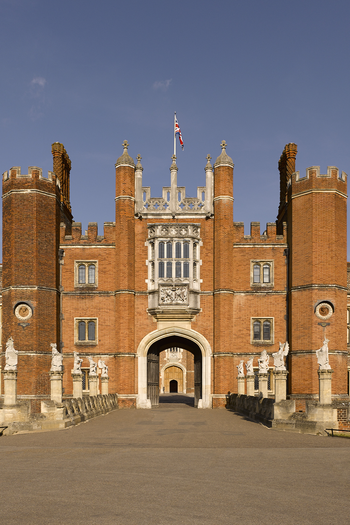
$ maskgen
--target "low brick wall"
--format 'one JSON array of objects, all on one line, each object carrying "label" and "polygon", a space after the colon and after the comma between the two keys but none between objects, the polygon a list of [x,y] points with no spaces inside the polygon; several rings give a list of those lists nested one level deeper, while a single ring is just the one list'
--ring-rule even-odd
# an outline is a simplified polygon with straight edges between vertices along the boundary
[{"label": "low brick wall", "polygon": [[81,398],[68,398],[59,403],[49,400],[41,401],[41,413],[30,415],[29,410],[26,418],[19,419],[18,415],[19,405],[12,408],[16,413],[11,420],[3,422],[3,425],[8,427],[3,430],[3,435],[13,434],[19,432],[58,430],[63,429],[76,424],[107,413],[118,408],[118,394],[110,394],[106,395],[88,396]]},{"label": "low brick wall", "polygon": [[226,408],[227,408],[246,416],[253,420],[258,421],[268,426],[272,426],[272,421],[274,417],[274,399],[234,394],[230,394],[227,398]]}]

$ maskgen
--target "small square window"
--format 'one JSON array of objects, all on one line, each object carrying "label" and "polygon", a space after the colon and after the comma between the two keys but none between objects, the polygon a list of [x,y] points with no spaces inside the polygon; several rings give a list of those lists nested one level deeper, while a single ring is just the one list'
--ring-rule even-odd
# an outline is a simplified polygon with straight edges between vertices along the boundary
[{"label": "small square window", "polygon": [[273,286],[273,261],[251,261],[250,276],[251,286],[255,287],[256,286],[266,287],[269,286]]},{"label": "small square window", "polygon": [[97,287],[97,261],[75,261],[75,287]]},{"label": "small square window", "polygon": [[273,318],[251,318],[251,344],[273,344]]},{"label": "small square window", "polygon": [[74,339],[76,345],[97,345],[97,318],[75,318],[75,335]]}]

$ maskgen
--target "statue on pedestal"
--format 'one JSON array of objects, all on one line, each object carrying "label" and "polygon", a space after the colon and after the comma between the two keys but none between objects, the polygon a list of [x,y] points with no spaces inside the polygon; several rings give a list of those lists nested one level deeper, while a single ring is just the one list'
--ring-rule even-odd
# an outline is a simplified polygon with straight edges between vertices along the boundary
[{"label": "statue on pedestal", "polygon": [[251,357],[247,362],[245,366],[246,366],[247,376],[252,376],[254,375],[253,364],[253,359],[255,358]]},{"label": "statue on pedestal", "polygon": [[57,349],[57,344],[55,343],[51,343],[50,345],[52,349],[52,356],[51,367],[50,371],[53,372],[62,372],[63,368],[63,356]]},{"label": "statue on pedestal", "polygon": [[288,356],[289,350],[289,345],[287,341],[286,343],[282,344],[283,343],[279,343],[279,348],[278,352],[272,354],[274,361],[275,370],[278,371],[285,371],[286,369],[284,362],[284,357]]},{"label": "statue on pedestal", "polygon": [[103,360],[99,359],[98,363],[98,367],[102,370],[101,377],[102,378],[108,378],[108,367]]},{"label": "statue on pedestal", "polygon": [[6,348],[5,355],[6,363],[4,369],[6,371],[17,371],[18,354],[19,352],[18,351],[14,349],[14,341],[12,337],[9,337],[6,344]]},{"label": "statue on pedestal", "polygon": [[77,352],[74,352],[74,359],[73,370],[73,374],[82,374],[81,369],[82,361],[83,361],[79,356]]},{"label": "statue on pedestal", "polygon": [[269,357],[266,350],[263,350],[259,359],[258,358],[259,368],[259,374],[267,374],[269,369]]},{"label": "statue on pedestal", "polygon": [[91,377],[93,376],[97,376],[97,366],[96,362],[94,362],[92,358],[89,356],[88,358],[90,366],[89,372],[89,376]]},{"label": "statue on pedestal", "polygon": [[238,374],[239,379],[240,377],[244,377],[244,362],[242,359],[239,364],[238,366],[237,364]]},{"label": "statue on pedestal", "polygon": [[323,345],[320,349],[316,351],[317,360],[319,365],[319,370],[331,370],[331,367],[329,363],[328,352],[328,344],[329,340],[325,338],[323,344]]}]

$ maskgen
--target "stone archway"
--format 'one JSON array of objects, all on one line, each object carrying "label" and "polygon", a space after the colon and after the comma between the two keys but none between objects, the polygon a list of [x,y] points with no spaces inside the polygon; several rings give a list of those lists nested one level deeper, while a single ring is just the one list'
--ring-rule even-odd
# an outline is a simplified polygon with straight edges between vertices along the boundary
[{"label": "stone archway", "polygon": [[[193,330],[177,327],[153,331],[144,337],[140,343],[137,351],[138,361],[138,385],[137,408],[151,408],[151,401],[147,395],[147,360],[154,362],[154,369],[156,366],[156,357],[161,350],[175,346],[186,349],[198,355],[200,353],[201,359],[197,361],[200,368],[199,373],[201,378],[200,391],[200,395],[198,399],[198,408],[212,408],[211,383],[211,360],[212,352],[209,344],[205,337]],[[152,388],[156,391],[156,384]],[[199,387],[196,391],[199,392]]]},{"label": "stone archway", "polygon": [[179,368],[182,372],[182,393],[186,393],[187,375],[187,370],[183,364],[176,362],[177,363],[169,362],[171,363],[166,363],[160,370],[160,390],[161,394],[163,392],[162,387],[166,386],[165,385],[165,378],[166,370],[175,366],[175,367]]}]

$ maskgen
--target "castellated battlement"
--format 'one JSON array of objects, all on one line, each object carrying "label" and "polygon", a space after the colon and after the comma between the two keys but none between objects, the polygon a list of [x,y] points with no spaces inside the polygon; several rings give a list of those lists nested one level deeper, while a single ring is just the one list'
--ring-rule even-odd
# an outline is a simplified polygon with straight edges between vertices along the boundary
[{"label": "castellated battlement", "polygon": [[60,188],[60,183],[53,171],[48,171],[48,176],[46,177],[43,176],[43,172],[41,168],[34,166],[28,167],[28,174],[21,174],[21,167],[16,166],[9,169],[11,170],[3,172],[3,182],[15,179],[20,179],[24,180],[26,179],[43,180],[49,182],[55,182]]},{"label": "castellated battlement", "polygon": [[234,222],[234,244],[240,243],[249,244],[285,244],[287,241],[287,227],[286,223],[283,223],[283,235],[278,235],[275,222],[266,224],[266,230],[261,234],[260,222],[250,222],[250,235],[244,235],[244,222]]},{"label": "castellated battlement", "polygon": [[82,245],[100,244],[102,245],[115,243],[115,222],[104,222],[104,236],[98,235],[98,223],[94,222],[88,222],[88,228],[82,235],[82,224],[79,222],[72,222],[72,231],[71,235],[66,235],[66,224],[61,221],[60,228],[60,244],[76,244],[78,243]]},{"label": "castellated battlement", "polygon": [[321,174],[320,170],[320,166],[312,166],[306,169],[305,176],[300,176],[300,171],[297,171],[292,174],[292,181],[298,182],[303,180],[317,178],[325,178],[329,179],[338,180],[345,182],[347,181],[347,174],[343,171],[340,173],[338,168],[334,166],[327,166],[327,174]]}]

